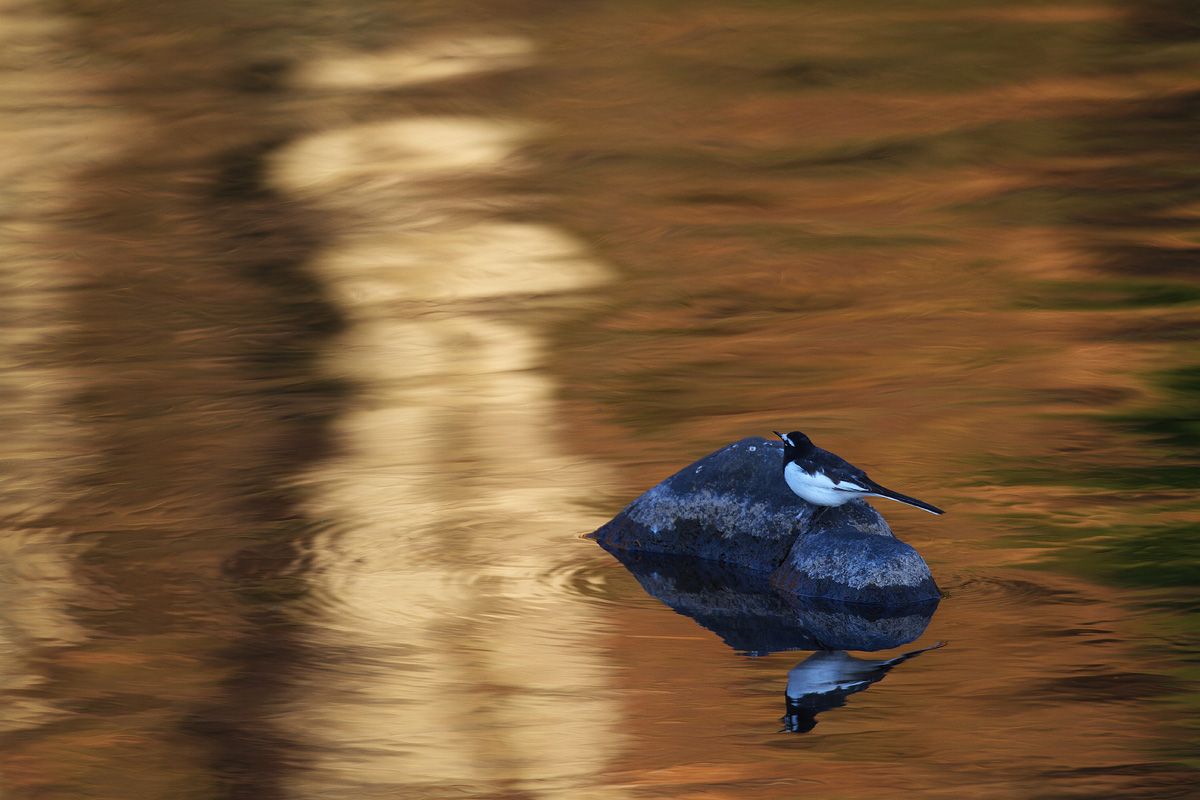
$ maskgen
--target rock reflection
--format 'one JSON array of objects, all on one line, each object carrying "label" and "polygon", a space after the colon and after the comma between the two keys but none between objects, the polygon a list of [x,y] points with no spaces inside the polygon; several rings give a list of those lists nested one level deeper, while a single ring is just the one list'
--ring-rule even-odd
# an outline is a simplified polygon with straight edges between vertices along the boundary
[{"label": "rock reflection", "polygon": [[873,651],[900,647],[922,636],[939,602],[935,601],[890,607],[851,604],[812,598],[788,597],[773,589],[766,574],[700,559],[615,549],[611,551],[650,595],[719,636],[730,647],[757,657],[778,651],[818,650],[788,673],[785,731],[804,732],[813,729],[816,714],[843,705],[847,696],[863,690],[884,677],[892,667],[920,653],[940,647],[941,643],[886,660],[870,660],[853,657],[844,650]]},{"label": "rock reflection", "polygon": [[650,595],[719,636],[730,648],[756,656],[790,650],[847,650],[876,651],[902,646],[922,636],[938,604],[938,600],[889,606],[847,603],[819,598],[789,596],[773,589],[767,574],[695,558],[612,549],[611,553],[628,569]]}]

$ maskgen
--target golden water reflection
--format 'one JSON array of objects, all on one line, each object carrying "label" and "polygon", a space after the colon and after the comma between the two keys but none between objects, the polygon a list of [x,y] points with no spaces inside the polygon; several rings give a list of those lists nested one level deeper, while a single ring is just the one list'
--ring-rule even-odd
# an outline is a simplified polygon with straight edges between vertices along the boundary
[{"label": "golden water reflection", "polygon": [[60,39],[74,31],[70,20],[53,14],[30,12],[19,4],[0,4],[0,68],[6,67],[0,105],[9,112],[0,114],[0,340],[0,542],[0,696],[0,732],[8,734],[68,719],[70,711],[42,693],[49,682],[41,666],[48,654],[79,643],[88,635],[67,610],[81,596],[71,568],[81,549],[68,540],[66,525],[28,525],[29,521],[54,510],[62,500],[76,493],[73,481],[90,461],[79,426],[63,408],[72,395],[71,371],[45,362],[39,354],[70,320],[64,306],[79,282],[64,262],[62,250],[49,244],[62,234],[56,220],[68,205],[73,173],[89,164],[113,156],[118,150],[107,137],[123,120],[119,114],[91,106],[84,100],[95,84],[61,62]]},{"label": "golden water reflection", "polygon": [[[325,370],[357,387],[355,404],[335,425],[340,452],[306,475],[306,514],[329,522],[330,532],[314,540],[314,579],[319,600],[311,644],[315,651],[350,654],[314,668],[291,715],[297,739],[342,744],[317,756],[304,781],[308,796],[342,796],[349,788],[491,786],[558,797],[611,796],[598,777],[619,748],[619,715],[610,698],[609,666],[595,638],[605,623],[595,608],[559,591],[553,577],[579,553],[573,537],[602,522],[572,503],[604,479],[599,469],[563,452],[554,404],[554,385],[541,366],[542,336],[529,312],[553,302],[549,295],[591,288],[609,273],[565,233],[550,226],[498,219],[489,209],[504,199],[462,189],[466,182],[517,170],[515,151],[529,136],[525,127],[510,121],[465,117],[404,119],[336,130],[302,139],[274,158],[274,185],[351,220],[313,264],[352,324],[326,358]],[[381,63],[371,56],[364,69],[374,72]],[[361,755],[346,764],[347,745]]]}]

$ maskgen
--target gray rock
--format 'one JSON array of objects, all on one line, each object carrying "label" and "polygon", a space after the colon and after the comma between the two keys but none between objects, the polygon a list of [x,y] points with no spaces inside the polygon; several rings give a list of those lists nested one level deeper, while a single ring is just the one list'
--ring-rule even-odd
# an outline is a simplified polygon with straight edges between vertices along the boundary
[{"label": "gray rock", "polygon": [[772,583],[780,590],[789,594],[808,597],[835,598],[846,602],[899,604],[919,602],[941,597],[928,568],[915,549],[893,537],[883,537],[846,526],[829,530],[821,530],[799,537],[787,560],[772,575]]},{"label": "gray rock", "polygon": [[845,602],[891,604],[925,601],[941,597],[926,565],[914,549],[895,538],[880,514],[861,499],[823,512],[795,496],[781,479],[782,443],[752,436],[729,445],[688,466],[642,495],[592,536],[607,549],[693,556],[769,573],[771,582],[788,595],[829,598]]}]

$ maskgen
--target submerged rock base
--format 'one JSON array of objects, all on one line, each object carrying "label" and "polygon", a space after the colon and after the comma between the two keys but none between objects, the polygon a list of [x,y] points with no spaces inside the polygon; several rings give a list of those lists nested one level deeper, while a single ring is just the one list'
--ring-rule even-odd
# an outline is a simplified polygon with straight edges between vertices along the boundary
[{"label": "submerged rock base", "polygon": [[791,596],[828,598],[845,602],[894,605],[940,599],[940,593],[925,562],[912,547],[896,539],[882,517],[867,503],[858,499],[841,507],[822,509],[802,501],[792,493],[781,477],[782,443],[752,436],[727,446],[690,465],[648,491],[591,536],[607,549],[692,556],[768,573],[772,586]]}]

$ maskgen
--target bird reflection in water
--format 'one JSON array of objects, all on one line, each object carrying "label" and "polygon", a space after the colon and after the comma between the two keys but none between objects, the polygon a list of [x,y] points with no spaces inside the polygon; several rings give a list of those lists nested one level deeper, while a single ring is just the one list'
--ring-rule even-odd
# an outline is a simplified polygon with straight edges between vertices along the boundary
[{"label": "bird reflection in water", "polygon": [[785,732],[802,733],[810,731],[816,726],[816,714],[843,706],[850,695],[864,690],[880,680],[896,665],[925,652],[945,646],[943,641],[931,646],[912,651],[890,659],[865,659],[854,657],[843,651],[821,651],[813,654],[789,671],[786,692],[786,713],[782,720]]},{"label": "bird reflection in water", "polygon": [[844,705],[848,696],[866,689],[884,677],[892,667],[919,654],[943,646],[942,642],[887,659],[867,659],[850,656],[846,651],[879,651],[903,647],[923,635],[937,607],[938,601],[889,605],[856,604],[787,595],[773,588],[767,574],[693,557],[606,548],[639,582],[648,594],[717,635],[731,648],[755,658],[782,651],[812,650],[816,652],[789,671],[786,691],[787,713],[783,718],[785,732],[805,733],[815,727],[817,714]]}]

